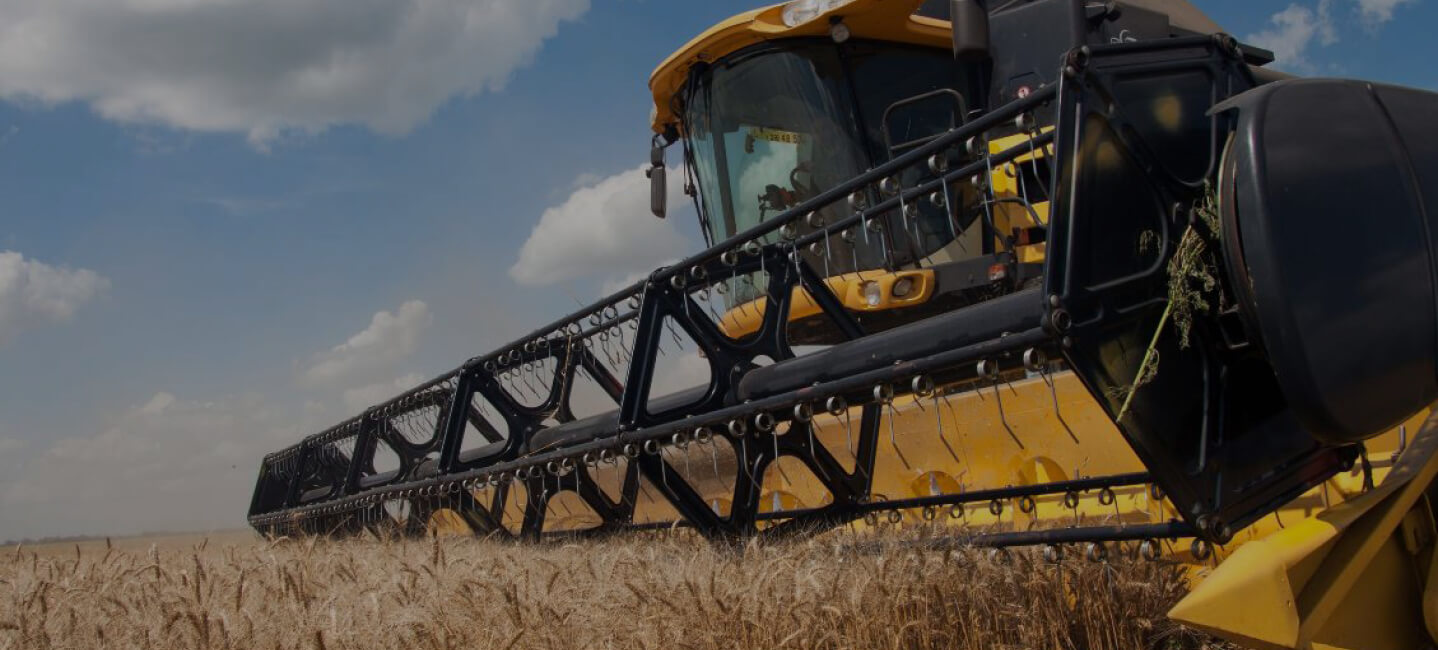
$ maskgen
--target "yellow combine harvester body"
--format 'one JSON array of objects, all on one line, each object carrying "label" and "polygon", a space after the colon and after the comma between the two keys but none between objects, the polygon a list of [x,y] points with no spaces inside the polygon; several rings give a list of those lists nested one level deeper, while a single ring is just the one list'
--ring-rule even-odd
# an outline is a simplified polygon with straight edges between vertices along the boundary
[{"label": "yellow combine harvester body", "polygon": [[[1099,405],[1070,372],[1060,371],[1044,376],[1011,375],[998,385],[955,385],[940,391],[935,397],[898,399],[886,412],[871,490],[878,500],[960,493],[978,486],[1022,486],[1075,478],[1142,472],[1145,468]],[[1268,564],[1300,564],[1306,553],[1334,538],[1333,528],[1317,523],[1348,501],[1369,502],[1365,480],[1383,481],[1403,439],[1420,429],[1427,411],[1368,443],[1374,472],[1367,478],[1359,467],[1334,477],[1239,532],[1222,548],[1184,542],[1163,544],[1157,552],[1190,565],[1194,583],[1201,583],[1221,561],[1246,568],[1225,567],[1221,579],[1197,592],[1175,615],[1221,635],[1230,627],[1257,626],[1260,632],[1238,633],[1246,642],[1261,645],[1291,631],[1293,616],[1273,618],[1264,610],[1250,610],[1252,581],[1229,576],[1261,562],[1252,549],[1227,560],[1238,549],[1258,540],[1255,548],[1283,547]],[[850,525],[857,528],[950,525],[985,530],[1019,530],[1090,523],[1160,523],[1177,517],[1156,486],[1095,493],[922,510],[870,517]],[[727,53],[762,40],[812,35],[816,28],[782,29],[776,26],[778,6],[737,16],[701,35],[659,67],[652,80],[658,106],[666,106],[686,71],[685,62],[721,60]],[[824,278],[847,309],[855,313],[896,312],[921,306],[935,295],[935,275],[924,260],[913,269],[856,271]],[[803,465],[779,461],[762,475],[761,513],[824,506],[829,493]],[[857,35],[932,46],[949,40],[930,20],[915,15],[900,29],[890,16],[871,25],[852,13],[845,18]],[[816,416],[816,438],[835,456],[852,464],[855,421],[861,416],[857,407],[843,416]],[[727,513],[732,485],[706,478],[706,470],[723,462],[732,467],[733,458],[713,459],[695,450],[675,465],[690,468],[688,478],[700,487],[716,512]],[[1030,205],[996,202],[993,217],[998,232],[1048,224],[1048,201]],[[725,334],[738,339],[759,330],[768,301],[763,296],[725,311],[720,322]],[[551,530],[585,529],[598,523],[576,498],[560,498],[550,503]],[[1021,191],[1018,167],[1043,157],[1036,151],[988,173],[994,194],[1001,199],[1018,197]],[[673,508],[647,490],[640,493],[636,522],[668,522],[677,519]],[[434,534],[473,534],[456,513],[441,509],[430,518]],[[795,321],[819,315],[820,307],[804,290],[795,288],[788,318]],[[525,494],[516,490],[508,500],[502,523],[517,534],[523,521]],[[1020,262],[1043,263],[1046,246],[1039,242],[1015,247]],[[988,142],[989,153],[997,153],[1022,142],[1022,135]],[[602,484],[611,495],[618,495],[622,459]],[[1389,582],[1381,582],[1371,592],[1390,596]],[[660,110],[655,117],[656,130],[671,117]],[[1255,592],[1268,595],[1276,588],[1271,581]],[[902,279],[908,286],[900,296],[893,289]],[[1393,604],[1384,611],[1399,612],[1403,607]]]},{"label": "yellow combine harvester body", "polygon": [[[1422,597],[1431,621],[1438,603],[1438,586],[1422,594],[1433,558],[1419,557],[1423,571],[1408,565],[1419,548],[1434,548],[1434,521],[1404,521],[1408,552],[1401,552],[1400,537],[1368,527],[1355,531],[1347,524],[1384,497],[1365,482],[1382,482],[1408,435],[1418,432],[1428,415],[1426,409],[1396,429],[1368,442],[1371,476],[1358,467],[1337,475],[1236,534],[1222,549],[1186,544],[1165,546],[1164,553],[1191,565],[1195,581],[1202,581],[1221,560],[1233,563],[1175,612],[1175,617],[1262,647],[1306,647],[1321,630],[1339,647],[1413,647],[1426,638],[1411,616],[1412,600]],[[894,405],[887,413],[888,443],[881,446],[874,476],[873,493],[900,498],[960,492],[973,486],[1024,485],[1086,476],[1140,472],[1145,469],[1104,411],[1070,373],[1061,371],[1051,376],[1021,378],[993,387],[957,386],[940,399],[913,398]],[[865,525],[920,525],[931,521],[988,529],[1022,529],[1089,522],[1163,522],[1176,516],[1158,490],[1128,488],[1115,494],[1030,500],[1028,513],[1004,504],[908,514],[886,522],[870,516]],[[829,25],[819,21],[784,28],[778,5],[738,15],[704,32],[662,63],[650,78],[657,109],[652,122],[657,132],[677,120],[668,108],[694,63],[714,61],[761,41],[827,35]],[[1278,566],[1303,572],[1302,565],[1341,535],[1362,537],[1356,544],[1381,545],[1381,555],[1358,597],[1349,594],[1345,609],[1326,608],[1323,621],[1313,612],[1272,612],[1253,603],[1292,603],[1287,580],[1273,574]],[[934,297],[934,274],[923,260],[912,269],[861,271],[825,278],[847,309],[857,313],[911,309]],[[853,37],[924,46],[948,46],[948,23],[894,9],[894,3],[861,0],[844,7],[843,20]],[[774,467],[763,478],[765,511],[820,506],[828,492],[803,469]],[[997,232],[1048,225],[1049,201],[1022,204],[997,201],[992,216]],[[988,172],[991,191],[1001,200],[1022,194],[1020,167],[1044,156],[1040,150]],[[726,334],[738,338],[758,330],[766,305],[763,297],[727,311],[721,323]],[[844,421],[857,417],[857,412],[825,422],[817,436],[838,457],[845,453]],[[795,288],[789,319],[799,321],[821,311],[809,294]],[[1044,243],[1015,246],[1020,262],[1043,263]],[[1025,141],[1023,135],[989,141],[989,153],[996,154]],[[1405,488],[1411,494],[1430,483],[1431,469]],[[893,286],[903,278],[910,284],[903,296],[894,296]],[[1230,560],[1225,559],[1251,542],[1258,542]],[[656,521],[673,515],[667,511],[655,514]],[[1415,584],[1418,592],[1395,586]]]},{"label": "yellow combine harvester body", "polygon": [[[1007,545],[1085,543],[1089,560],[1102,561],[1120,539],[1144,555],[1184,562],[1198,586],[1171,615],[1181,621],[1258,648],[1403,648],[1430,645],[1438,628],[1438,529],[1429,500],[1438,470],[1438,421],[1428,419],[1438,388],[1403,383],[1433,369],[1389,354],[1373,364],[1308,341],[1352,323],[1312,325],[1290,317],[1285,298],[1322,312],[1334,306],[1312,299],[1328,287],[1274,283],[1274,258],[1317,275],[1309,258],[1259,236],[1317,211],[1305,204],[1272,218],[1235,188],[1244,139],[1260,128],[1216,116],[1214,100],[1261,90],[1265,57],[1225,37],[1187,2],[1020,0],[995,9],[975,0],[953,0],[947,11],[976,10],[985,30],[977,48],[972,25],[928,13],[940,3],[917,0],[796,0],[731,17],[693,39],[653,71],[651,178],[655,213],[664,216],[665,147],[682,141],[687,192],[694,197],[709,250],[507,347],[266,459],[252,509],[252,524],[271,530],[389,525],[436,534],[580,534],[687,525],[715,538],[782,531],[799,525],[937,529]],[[655,386],[654,359],[679,332],[662,325],[693,309],[713,312],[678,325],[707,352],[708,387]],[[1021,65],[1049,66],[1050,24],[1033,16],[1069,20],[1081,44],[1097,34],[1113,46],[1062,47],[1063,67],[1048,81]],[[373,466],[374,445],[420,413],[442,411],[396,447],[408,456],[388,473]],[[570,408],[579,366],[613,398],[617,410],[583,417]],[[1003,70],[970,66],[991,19],[1008,27]],[[539,403],[507,404],[504,435],[484,418],[485,399],[511,397],[521,383]],[[1373,372],[1397,397],[1343,381],[1372,367],[1418,367],[1411,374]],[[1396,317],[1394,303],[1424,311],[1406,295],[1386,294],[1365,308]],[[1155,42],[1137,42],[1124,24],[1150,29]],[[1153,152],[1144,135],[1180,148]],[[533,371],[548,363],[558,368],[550,382]],[[1330,238],[1324,261],[1347,250]],[[1336,96],[1375,90],[1322,87]],[[1386,256],[1395,243],[1367,244]]]}]

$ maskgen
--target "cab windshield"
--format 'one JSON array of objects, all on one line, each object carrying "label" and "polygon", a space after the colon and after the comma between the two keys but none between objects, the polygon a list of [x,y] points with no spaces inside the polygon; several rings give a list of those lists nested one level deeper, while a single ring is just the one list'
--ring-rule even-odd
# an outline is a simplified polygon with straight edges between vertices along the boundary
[{"label": "cab windshield", "polygon": [[[683,112],[684,132],[700,187],[701,208],[712,241],[725,240],[877,165],[921,138],[941,133],[962,121],[965,110],[959,93],[953,92],[906,104],[904,100],[958,86],[954,62],[947,51],[877,43],[854,42],[838,45],[826,39],[754,46],[693,73]],[[909,223],[908,235],[860,237],[843,251],[815,261],[817,269],[829,275],[914,262],[951,241],[953,232],[942,209]],[[827,224],[850,215],[844,201],[826,207],[821,214]]]}]

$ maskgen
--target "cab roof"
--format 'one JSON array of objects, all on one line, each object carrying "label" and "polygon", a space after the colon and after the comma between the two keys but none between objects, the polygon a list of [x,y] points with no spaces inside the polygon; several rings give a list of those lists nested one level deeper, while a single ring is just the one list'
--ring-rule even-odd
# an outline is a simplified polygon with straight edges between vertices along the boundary
[{"label": "cab roof", "polygon": [[682,89],[692,66],[697,63],[715,61],[746,47],[767,41],[828,35],[832,20],[841,17],[854,38],[948,48],[951,43],[950,21],[913,15],[924,0],[853,0],[848,3],[793,27],[785,25],[782,18],[783,3],[749,11],[729,18],[701,33],[663,61],[650,76],[649,85],[654,102],[650,127],[656,132],[663,132],[667,126],[678,124],[678,119],[671,110],[671,98]]},{"label": "cab roof", "polygon": [[[654,103],[650,127],[657,133],[678,122],[671,108],[671,98],[683,87],[692,66],[697,63],[716,61],[746,47],[767,41],[828,35],[832,21],[841,18],[854,38],[947,48],[951,46],[951,26],[949,21],[914,14],[925,0],[852,0],[793,28],[784,24],[782,14],[785,3],[748,11],[729,18],[701,33],[663,61],[651,74],[649,84]],[[1220,33],[1220,26],[1187,0],[1123,0],[1126,5],[1167,14],[1173,27],[1199,34]]]}]

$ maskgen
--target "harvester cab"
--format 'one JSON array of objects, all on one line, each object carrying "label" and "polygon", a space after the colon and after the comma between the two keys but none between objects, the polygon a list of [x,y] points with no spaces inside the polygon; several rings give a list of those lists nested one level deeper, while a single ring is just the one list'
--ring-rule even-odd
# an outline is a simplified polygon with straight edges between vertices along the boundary
[{"label": "harvester cab", "polygon": [[[738,17],[700,37],[660,65],[651,78],[656,104],[652,126],[679,148],[706,242],[725,241],[960,125],[986,103],[978,64],[954,64],[941,10],[895,11],[890,7],[861,6],[856,20],[813,20],[819,4],[775,6]],[[1031,253],[1020,263],[1019,247],[1041,247],[1041,225],[1030,216],[981,209],[973,193],[955,190],[949,198],[942,192],[841,234],[844,250],[838,255],[833,242],[814,242],[799,254],[821,273],[860,325],[877,331],[992,297],[1037,280],[1043,253]],[[804,219],[764,238],[767,243],[798,239],[885,200],[904,179],[895,179],[886,187],[873,187],[806,214]],[[721,322],[726,333],[739,338],[757,331],[763,278],[747,278],[724,285],[726,313]],[[797,296],[805,307],[792,312],[791,337],[795,343],[833,343],[843,337],[802,293]],[[1011,231],[1026,227],[1021,245]],[[963,206],[952,219],[946,205]],[[920,170],[907,170],[910,182]]]},{"label": "harvester cab", "polygon": [[[1329,615],[1365,598],[1384,602],[1385,645],[1404,647],[1415,621],[1438,621],[1438,595],[1415,604],[1429,580],[1438,534],[1426,495],[1438,470],[1438,426],[1425,420],[1438,391],[1438,228],[1429,212],[1438,204],[1438,94],[1353,81],[1291,79],[1263,68],[1271,54],[1239,43],[1182,0],[930,0],[798,0],[737,15],[694,38],[652,73],[651,201],[662,217],[669,160],[679,159],[707,249],[263,460],[249,521],[267,534],[453,531],[529,539],[684,527],[716,540],[812,534],[839,526],[950,526],[950,541],[983,546],[1081,546],[1083,557],[1102,562],[1115,544],[1200,565],[1229,556],[1178,617],[1262,647],[1301,647],[1318,639],[1342,648],[1361,621]],[[687,389],[657,380],[661,358],[686,339],[708,370],[707,381]],[[1256,623],[1230,607],[1235,593],[1262,594],[1275,613]],[[583,413],[573,396],[585,384],[613,402],[613,409]]]}]

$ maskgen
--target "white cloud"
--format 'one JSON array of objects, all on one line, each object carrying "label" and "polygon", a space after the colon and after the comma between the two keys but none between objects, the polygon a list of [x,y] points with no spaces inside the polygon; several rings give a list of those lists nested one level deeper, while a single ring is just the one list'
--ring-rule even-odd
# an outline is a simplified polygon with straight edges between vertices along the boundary
[{"label": "white cloud", "polygon": [[300,373],[301,383],[311,387],[353,387],[375,382],[376,375],[393,374],[395,366],[407,358],[417,348],[422,332],[431,325],[433,318],[424,301],[411,300],[402,304],[396,312],[383,310],[374,314],[368,327],[327,351],[316,356]]},{"label": "white cloud", "polygon": [[203,131],[243,132],[260,147],[289,132],[316,132],[335,124],[356,123],[384,133],[405,133],[450,98],[500,89],[515,70],[528,63],[562,22],[576,20],[588,10],[588,0],[11,0],[0,5],[0,98],[49,103],[83,101],[106,118],[129,123],[150,123]]},{"label": "white cloud", "polygon": [[235,396],[213,401],[190,401],[159,391],[143,405],[126,408],[96,435],[62,438],[34,454],[0,483],[0,539],[65,534],[122,534],[150,530],[189,530],[242,526],[262,455],[299,440],[302,435],[318,429],[322,423],[277,410],[256,395]]},{"label": "white cloud", "polygon": [[11,452],[18,452],[29,445],[25,440],[7,437],[0,437],[0,454]]},{"label": "white cloud", "polygon": [[[1274,66],[1291,72],[1310,74],[1319,70],[1310,57],[1316,46],[1326,47],[1339,42],[1339,29],[1348,27],[1334,20],[1334,0],[1318,0],[1317,4],[1312,6],[1298,2],[1293,3],[1269,18],[1269,28],[1249,35],[1244,41],[1272,50],[1277,58]],[[1386,23],[1392,20],[1396,9],[1406,4],[1416,4],[1418,0],[1356,0],[1354,4],[1343,3],[1341,11],[1359,17],[1363,26],[1371,35]],[[1330,65],[1326,70],[1331,73],[1339,68]]]},{"label": "white cloud", "polygon": [[[687,252],[689,244],[674,224],[675,214],[664,220],[656,219],[649,210],[649,182],[644,173],[645,165],[591,183],[574,191],[560,204],[545,210],[520,251],[518,259],[509,270],[509,276],[522,285],[546,285],[577,278],[621,279],[635,273],[647,273],[666,261],[678,258]],[[668,170],[668,201],[671,208],[685,202],[678,168]]]},{"label": "white cloud", "polygon": [[711,374],[711,364],[697,350],[690,348],[675,354],[666,355],[660,359],[657,365],[651,391],[651,398],[685,390],[698,386],[708,384]]},{"label": "white cloud", "polygon": [[12,251],[0,251],[0,345],[4,345],[23,330],[50,324],[67,322],[83,304],[89,301],[109,287],[109,281],[93,271],[50,266]]},{"label": "white cloud", "polygon": [[1270,28],[1250,35],[1244,41],[1272,50],[1276,57],[1275,66],[1286,70],[1303,72],[1312,70],[1313,66],[1307,57],[1310,48],[1316,39],[1321,45],[1330,45],[1339,39],[1331,16],[1331,0],[1320,0],[1316,10],[1300,4],[1292,4],[1270,17]]},{"label": "white cloud", "polygon": [[174,404],[176,398],[172,393],[162,391],[157,393],[144,405],[140,407],[140,412],[147,414],[156,414],[163,413],[165,409]]},{"label": "white cloud", "polygon": [[341,397],[351,413],[358,413],[364,409],[382,402],[422,383],[427,378],[416,373],[408,373],[391,381],[383,382],[378,382],[344,390]]},{"label": "white cloud", "polygon": [[624,289],[645,278],[652,274],[655,269],[672,265],[678,262],[679,258],[675,257],[661,261],[649,269],[635,271],[625,274],[612,276],[604,280],[600,286],[600,297],[606,297]]},{"label": "white cloud", "polygon": [[1358,0],[1359,9],[1366,24],[1371,28],[1375,28],[1391,20],[1395,9],[1401,5],[1416,3],[1417,0]]}]

